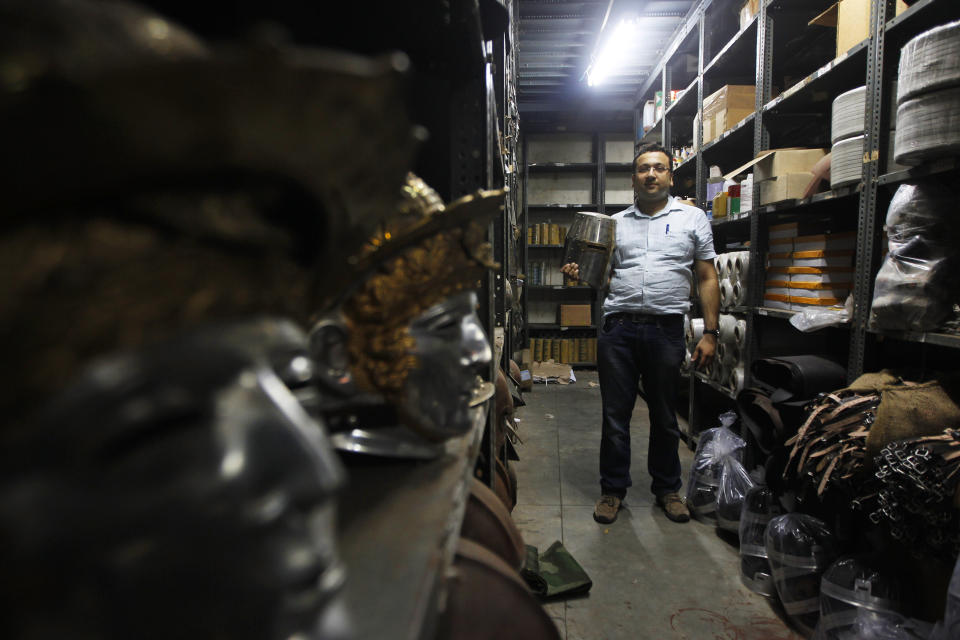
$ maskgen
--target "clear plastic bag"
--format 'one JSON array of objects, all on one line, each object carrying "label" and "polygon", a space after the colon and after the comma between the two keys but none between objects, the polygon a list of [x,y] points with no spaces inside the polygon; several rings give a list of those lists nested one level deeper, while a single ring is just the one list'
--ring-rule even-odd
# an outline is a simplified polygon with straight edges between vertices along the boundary
[{"label": "clear plastic bag", "polygon": [[889,252],[882,264],[876,278],[870,321],[877,329],[927,331],[936,328],[948,317],[957,293],[957,285],[952,275],[956,264],[955,251],[958,235],[953,219],[955,197],[951,190],[934,182],[901,185],[891,201],[886,220]]},{"label": "clear plastic bag", "polygon": [[960,558],[955,564],[951,581],[948,588],[944,619],[936,625],[930,640],[954,640],[960,637]]},{"label": "clear plastic bag", "polygon": [[949,640],[957,636],[941,636],[931,635],[932,627],[930,623],[889,612],[880,614],[863,610],[858,613],[857,618],[853,625],[849,639],[854,640]]},{"label": "clear plastic bag", "polygon": [[700,436],[690,473],[686,496],[688,509],[695,518],[716,524],[717,495],[722,475],[724,458],[730,456],[738,461],[742,461],[742,453],[746,443],[729,428],[737,421],[737,415],[733,412],[727,412],[718,417],[722,426],[704,431]]},{"label": "clear plastic bag", "polygon": [[742,508],[746,494],[755,484],[742,464],[732,456],[726,456],[723,460],[721,478],[717,496],[717,527],[738,533]]},{"label": "clear plastic bag", "polygon": [[791,513],[771,519],[765,532],[765,546],[778,596],[786,612],[794,623],[810,636],[816,627],[820,611],[820,584],[822,575],[837,557],[837,545],[835,537],[823,521],[805,514]]},{"label": "clear plastic bag", "polygon": [[780,506],[773,491],[766,486],[756,485],[748,491],[743,501],[739,530],[741,565],[741,582],[753,592],[768,597],[776,597],[776,592],[766,551],[764,537],[767,524],[775,516],[781,513]]},{"label": "clear plastic bag", "polygon": [[792,315],[789,320],[790,324],[802,332],[809,333],[826,327],[842,325],[849,322],[852,315],[853,297],[849,295],[843,307],[808,307],[799,312]]},{"label": "clear plastic bag", "polygon": [[901,593],[899,584],[895,578],[876,568],[869,558],[844,558],[834,563],[822,576],[820,590],[820,618],[818,628],[818,638],[825,640],[844,640],[857,638],[854,628],[858,623],[862,626],[879,625],[898,615],[901,609]]}]

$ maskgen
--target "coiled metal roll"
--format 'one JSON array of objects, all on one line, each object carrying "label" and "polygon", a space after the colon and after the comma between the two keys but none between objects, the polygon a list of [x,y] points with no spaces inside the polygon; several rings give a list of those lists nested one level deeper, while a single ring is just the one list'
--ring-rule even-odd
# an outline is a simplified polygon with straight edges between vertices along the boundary
[{"label": "coiled metal roll", "polygon": [[895,133],[895,162],[906,165],[915,165],[927,160],[955,154],[960,151],[960,87],[926,93],[902,102],[898,108],[898,128]]},{"label": "coiled metal roll", "polygon": [[859,182],[862,178],[863,168],[863,148],[865,138],[862,134],[836,143],[832,148],[831,171],[831,189]]},{"label": "coiled metal roll", "polygon": [[899,69],[899,80],[897,98],[899,104],[918,96],[929,92],[960,85],[960,65],[956,64],[960,56],[960,20],[936,27],[917,36],[911,40],[902,48]]},{"label": "coiled metal roll", "polygon": [[865,113],[866,87],[862,86],[841,94],[834,99],[832,107],[831,136],[831,142],[835,143],[864,133]]}]

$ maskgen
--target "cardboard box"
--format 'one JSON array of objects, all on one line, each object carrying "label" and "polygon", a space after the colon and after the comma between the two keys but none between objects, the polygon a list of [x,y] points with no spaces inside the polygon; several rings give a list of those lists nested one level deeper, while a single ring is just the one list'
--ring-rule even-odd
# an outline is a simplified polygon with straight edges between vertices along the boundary
[{"label": "cardboard box", "polygon": [[[839,57],[870,36],[870,18],[871,4],[870,0],[841,0],[807,23],[811,25],[836,28],[836,57]],[[901,15],[909,6],[902,0],[896,1],[895,15]]]},{"label": "cardboard box", "polygon": [[774,202],[802,197],[813,176],[810,172],[803,173],[788,173],[760,182],[760,204],[765,205]]},{"label": "cardboard box", "polygon": [[739,28],[742,30],[748,25],[759,12],[759,0],[747,0],[742,6],[739,12]]},{"label": "cardboard box", "polygon": [[693,131],[692,133],[693,137],[692,146],[694,153],[698,152],[700,147],[700,115],[698,111],[694,116],[693,123]]},{"label": "cardboard box", "polygon": [[524,364],[520,369],[520,379],[517,384],[522,391],[530,391],[533,387],[533,379],[529,364]]},{"label": "cardboard box", "polygon": [[743,173],[753,166],[753,180],[761,185],[761,192],[763,181],[789,173],[807,173],[808,179],[813,177],[810,171],[813,167],[829,150],[823,149],[786,148],[765,151],[752,160],[725,175],[724,178],[729,180]]},{"label": "cardboard box", "polygon": [[781,149],[765,152],[756,158],[754,164],[754,179],[759,182],[787,174],[794,173],[809,173],[813,167],[829,150],[825,149]]},{"label": "cardboard box", "polygon": [[711,117],[722,111],[732,109],[748,109],[752,112],[755,106],[755,87],[751,85],[726,85],[703,99],[703,117]]},{"label": "cardboard box", "polygon": [[714,128],[714,118],[712,117],[705,117],[703,121],[703,139],[705,145],[717,137],[717,134]]},{"label": "cardboard box", "polygon": [[755,111],[755,87],[751,85],[727,85],[703,99],[703,126],[704,130],[703,141],[705,145]]},{"label": "cardboard box", "polygon": [[719,112],[713,116],[713,129],[717,137],[737,125],[739,122],[753,114],[755,110],[753,106],[749,107],[737,107],[725,109]]},{"label": "cardboard box", "polygon": [[559,307],[559,324],[562,326],[590,326],[592,322],[591,304],[561,304]]}]

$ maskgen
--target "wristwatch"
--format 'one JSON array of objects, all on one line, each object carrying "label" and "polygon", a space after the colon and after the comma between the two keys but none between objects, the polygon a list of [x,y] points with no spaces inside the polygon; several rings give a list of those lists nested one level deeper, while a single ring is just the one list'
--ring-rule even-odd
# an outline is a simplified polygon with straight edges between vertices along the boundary
[{"label": "wristwatch", "polygon": [[720,334],[719,329],[704,329],[702,334],[706,335],[708,334],[713,335],[718,341]]}]

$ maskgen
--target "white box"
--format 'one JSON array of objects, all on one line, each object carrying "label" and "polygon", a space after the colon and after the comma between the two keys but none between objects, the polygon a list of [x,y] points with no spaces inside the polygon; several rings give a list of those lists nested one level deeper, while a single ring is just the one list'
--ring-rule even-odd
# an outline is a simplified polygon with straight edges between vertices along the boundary
[{"label": "white box", "polygon": [[791,309],[789,298],[790,297],[782,295],[769,293],[765,293],[764,297],[763,306],[772,308],[787,309]]},{"label": "white box", "polygon": [[829,251],[821,250],[814,251],[794,252],[791,257],[792,266],[799,267],[814,267],[818,268],[827,267],[849,267],[853,264],[854,256],[854,251],[850,250]]},{"label": "white box", "polygon": [[791,254],[793,250],[794,246],[795,237],[789,237],[771,238],[768,242],[768,250],[770,254],[775,254],[779,256],[785,254]]},{"label": "white box", "polygon": [[768,237],[770,240],[787,238],[793,238],[798,236],[799,223],[795,222],[771,226],[768,229]]},{"label": "white box", "polygon": [[804,252],[818,250],[850,250],[854,248],[856,243],[856,232],[839,233],[802,236],[795,239],[794,244],[794,252]]},{"label": "white box", "polygon": [[846,288],[848,289],[852,287],[853,270],[845,268],[837,271],[829,271],[821,273],[791,273],[790,278],[791,286],[802,283],[809,284],[818,284],[831,285],[836,288]]}]

